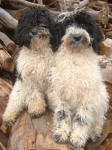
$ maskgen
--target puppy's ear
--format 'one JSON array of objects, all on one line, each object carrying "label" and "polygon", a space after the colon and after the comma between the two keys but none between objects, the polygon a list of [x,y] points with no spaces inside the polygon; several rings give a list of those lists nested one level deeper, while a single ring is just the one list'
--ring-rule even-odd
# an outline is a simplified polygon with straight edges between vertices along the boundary
[{"label": "puppy's ear", "polygon": [[104,39],[104,35],[102,30],[100,26],[96,23],[94,30],[95,34],[93,38],[93,40],[92,44],[93,48],[95,51],[95,52],[99,54],[100,52],[100,45],[101,43]]},{"label": "puppy's ear", "polygon": [[32,17],[34,12],[31,8],[27,8],[22,14],[19,19],[18,24],[16,31],[16,43],[20,46],[18,47],[22,47],[23,45],[27,47],[31,46],[30,45],[31,40],[31,36],[29,34],[30,30],[33,28],[34,22],[34,17]]},{"label": "puppy's ear", "polygon": [[70,12],[63,12],[65,13],[60,13],[58,16],[57,20],[56,21],[55,27],[54,30],[55,28],[54,38],[55,42],[54,40],[54,51],[57,51],[59,47],[60,46],[62,41],[62,37],[64,36],[66,29],[66,23],[67,19],[66,19],[69,15]]},{"label": "puppy's ear", "polygon": [[[31,37],[29,33],[29,29],[26,28],[20,29],[20,27],[18,27],[16,33],[16,43],[20,46],[18,47],[27,46],[25,47],[30,47],[31,39]],[[22,23],[21,26],[22,28]]]},{"label": "puppy's ear", "polygon": [[54,32],[53,41],[53,51],[56,52],[61,44],[62,40],[63,35],[64,36],[66,28],[67,27],[63,26],[62,22],[57,22],[54,28]]},{"label": "puppy's ear", "polygon": [[56,22],[53,18],[49,11],[47,9],[46,14],[46,16],[49,23],[47,24],[49,24],[49,28],[51,35],[50,43],[52,47],[52,51],[54,52],[57,50],[56,46],[57,48],[56,44],[57,46],[56,42],[57,43],[56,39],[57,41],[56,34],[57,34],[56,29]]}]

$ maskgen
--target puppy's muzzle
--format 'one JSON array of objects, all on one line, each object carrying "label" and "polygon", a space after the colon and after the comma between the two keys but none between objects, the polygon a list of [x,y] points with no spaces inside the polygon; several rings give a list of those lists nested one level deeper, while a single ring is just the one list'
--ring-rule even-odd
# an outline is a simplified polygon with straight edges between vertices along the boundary
[{"label": "puppy's muzzle", "polygon": [[86,37],[82,34],[71,34],[70,39],[71,39],[71,43],[74,44],[86,43],[87,41]]}]

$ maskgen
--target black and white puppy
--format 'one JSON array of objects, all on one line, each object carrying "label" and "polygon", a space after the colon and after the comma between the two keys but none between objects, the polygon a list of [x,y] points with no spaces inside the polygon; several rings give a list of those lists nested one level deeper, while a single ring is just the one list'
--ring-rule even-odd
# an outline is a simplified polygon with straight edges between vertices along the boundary
[{"label": "black and white puppy", "polygon": [[102,33],[99,27],[94,19],[87,12],[83,11],[78,11],[76,12],[71,12],[66,15],[60,15],[57,25],[59,43],[60,45],[58,51],[55,55],[55,66],[51,67],[49,72],[50,76],[48,77],[49,83],[49,89],[48,93],[49,105],[54,111],[54,126],[53,135],[54,139],[58,142],[64,143],[68,142],[71,148],[80,147],[84,147],[86,142],[89,138],[93,139],[93,140],[101,135],[105,119],[105,113],[107,112],[108,108],[109,97],[107,92],[106,87],[103,81],[100,69],[98,62],[98,57],[97,53],[99,52],[99,45],[103,38]]},{"label": "black and white puppy", "polygon": [[52,63],[51,64],[52,58],[52,49],[53,41],[52,39],[54,32],[55,21],[53,19],[47,9],[40,7],[32,7],[34,8],[29,8],[23,12],[23,13],[20,17],[17,30],[17,41],[20,48],[19,57],[18,55],[17,61],[17,65],[16,69],[18,74],[18,77],[16,81],[12,91],[10,95],[8,104],[3,116],[3,120],[7,123],[12,125],[13,124],[20,113],[25,108],[27,108],[29,113],[33,116],[40,116],[43,112],[44,114],[46,106],[45,99],[45,91],[47,88],[46,75],[47,77],[47,71]]}]

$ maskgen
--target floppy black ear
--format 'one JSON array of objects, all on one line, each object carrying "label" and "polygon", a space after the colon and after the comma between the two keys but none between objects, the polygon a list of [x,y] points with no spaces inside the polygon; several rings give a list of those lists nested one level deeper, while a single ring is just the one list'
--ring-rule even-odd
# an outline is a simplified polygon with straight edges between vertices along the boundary
[{"label": "floppy black ear", "polygon": [[57,42],[56,34],[57,36],[56,27],[56,23],[52,16],[51,15],[49,11],[45,12],[48,14],[47,17],[47,19],[49,23],[49,28],[51,35],[50,42],[52,49],[53,52],[57,51],[56,46],[57,48],[56,44],[57,46],[56,42]]},{"label": "floppy black ear", "polygon": [[30,30],[33,26],[35,24],[34,21],[35,18],[32,16],[34,16],[34,12],[33,8],[29,8],[25,10],[22,14],[19,19],[18,24],[16,31],[16,41],[19,46],[20,47],[24,46],[23,45],[27,47],[28,47],[30,46],[31,38],[29,35]]},{"label": "floppy black ear", "polygon": [[51,41],[53,46],[53,50],[55,53],[58,49],[61,43],[62,36],[64,35],[64,31],[62,27],[62,24],[60,23],[58,23],[54,26],[53,37]]},{"label": "floppy black ear", "polygon": [[64,12],[59,14],[57,19],[57,23],[55,28],[56,32],[56,40],[57,38],[56,45],[57,43],[56,47],[58,48],[60,46],[62,37],[65,35],[66,30],[68,26],[72,25],[74,20],[73,19],[71,16],[72,16],[73,12],[72,11],[70,12]]},{"label": "floppy black ear", "polygon": [[55,35],[54,33],[55,37],[54,35],[55,39],[55,44],[54,42],[55,47],[55,51],[57,51],[61,43],[61,40],[62,38],[65,34],[67,26],[70,25],[71,20],[69,19],[67,18],[69,17],[66,17],[69,12],[65,12],[67,13],[62,13],[58,16],[56,25],[55,26]]},{"label": "floppy black ear", "polygon": [[77,12],[74,16],[74,20],[75,19],[77,25],[82,28],[86,30],[89,34],[92,39],[92,46],[95,52],[99,53],[99,48],[100,44],[103,39],[103,34],[100,27],[97,23],[95,19],[89,14],[85,11],[81,11]]},{"label": "floppy black ear", "polygon": [[[28,29],[23,29],[21,30],[18,26],[16,33],[16,42],[19,46],[20,47],[24,46],[29,47],[30,47],[31,40],[31,36],[29,36],[29,34]],[[21,24],[21,26],[22,26],[22,25]]]}]

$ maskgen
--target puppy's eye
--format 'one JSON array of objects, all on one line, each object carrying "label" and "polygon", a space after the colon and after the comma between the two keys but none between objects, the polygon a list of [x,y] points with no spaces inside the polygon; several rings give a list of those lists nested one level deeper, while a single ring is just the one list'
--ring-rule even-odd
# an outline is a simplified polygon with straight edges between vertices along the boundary
[{"label": "puppy's eye", "polygon": [[48,27],[44,24],[41,24],[40,27],[46,28]]},{"label": "puppy's eye", "polygon": [[58,16],[57,22],[63,22],[64,18],[65,20],[65,16],[66,15],[62,14]]},{"label": "puppy's eye", "polygon": [[57,18],[59,19],[63,19],[65,17],[64,13],[63,15],[61,15]]}]

